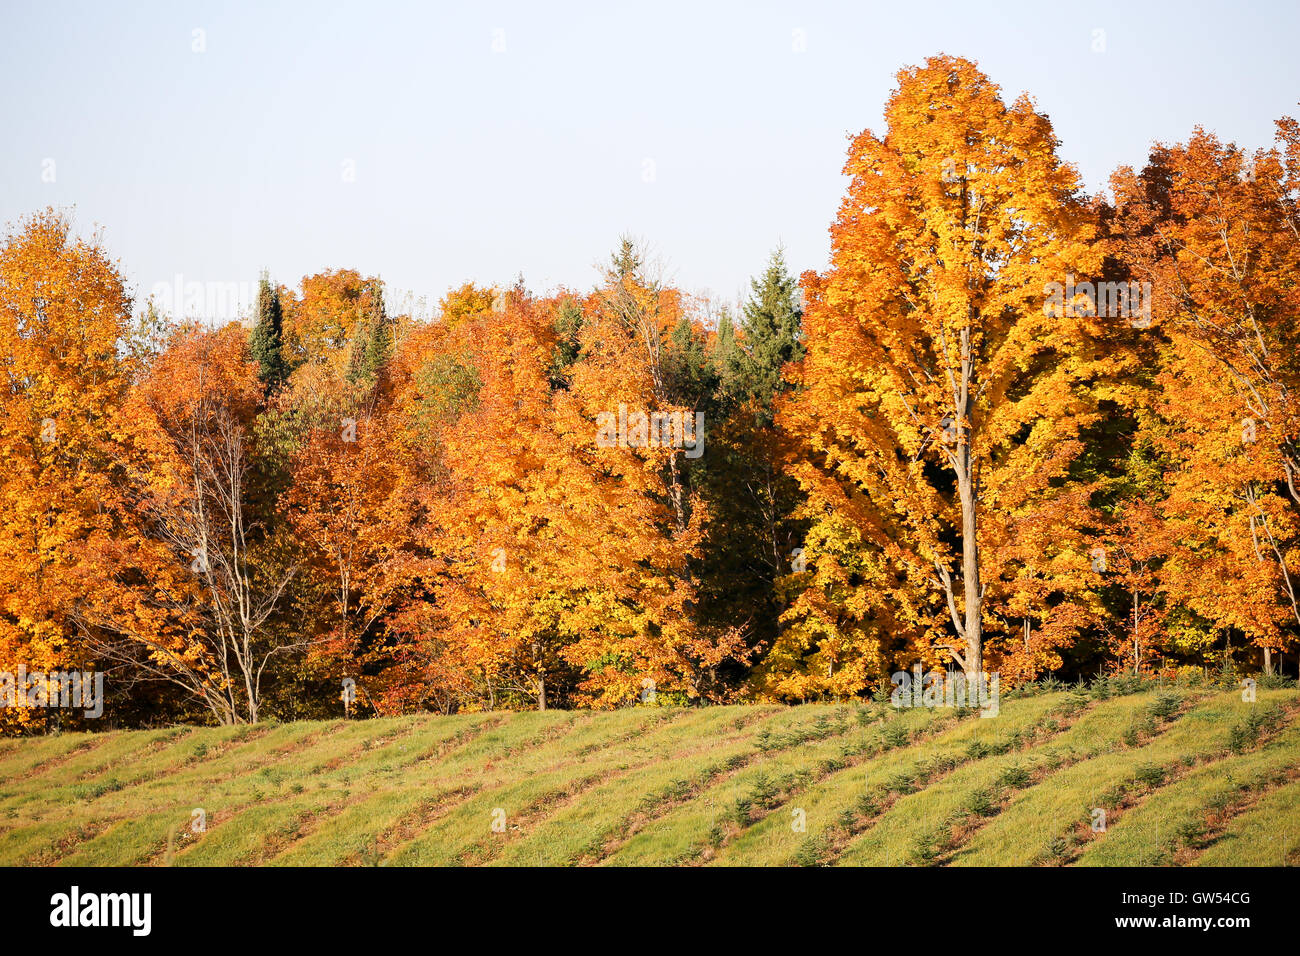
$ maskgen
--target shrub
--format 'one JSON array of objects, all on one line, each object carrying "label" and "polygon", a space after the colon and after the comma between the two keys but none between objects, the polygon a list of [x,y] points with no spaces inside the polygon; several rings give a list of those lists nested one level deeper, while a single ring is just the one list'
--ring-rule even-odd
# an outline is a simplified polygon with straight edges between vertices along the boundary
[{"label": "shrub", "polygon": [[938,857],[941,851],[940,841],[942,837],[937,830],[919,837],[912,849],[910,859],[914,865],[928,866],[933,864]]},{"label": "shrub", "polygon": [[1258,741],[1261,735],[1273,729],[1282,721],[1283,713],[1277,705],[1266,708],[1253,709],[1244,720],[1233,726],[1229,735],[1229,748],[1235,753],[1240,754],[1253,747]]},{"label": "shrub", "polygon": [[1053,862],[1059,862],[1066,856],[1069,850],[1069,844],[1065,838],[1059,836],[1052,839],[1047,846],[1045,855]]},{"label": "shrub", "polygon": [[1029,785],[1031,778],[1029,770],[1021,766],[1012,766],[1005,769],[999,777],[998,785],[1013,789],[1019,789]]},{"label": "shrub", "polygon": [[725,838],[724,830],[720,822],[715,821],[711,827],[706,837],[708,845],[715,848],[721,846]]},{"label": "shrub", "polygon": [[1175,835],[1179,844],[1187,846],[1194,846],[1206,835],[1206,827],[1202,822],[1193,819],[1181,822],[1175,829]]},{"label": "shrub", "polygon": [[922,773],[927,778],[936,774],[948,772],[958,766],[960,760],[952,754],[941,753],[934,755],[924,762]]},{"label": "shrub", "polygon": [[825,845],[823,840],[809,837],[802,842],[794,858],[795,865],[802,867],[815,867],[822,866],[822,859],[825,853]]},{"label": "shrub", "polygon": [[753,804],[761,809],[768,809],[773,803],[778,792],[778,788],[775,782],[770,778],[766,772],[760,772],[753,784],[750,791],[749,797]]},{"label": "shrub", "polygon": [[887,791],[904,795],[917,792],[916,779],[912,773],[905,771],[900,771],[892,776],[886,784]]},{"label": "shrub", "polygon": [[1278,673],[1270,674],[1262,673],[1256,676],[1257,687],[1263,689],[1289,689],[1297,687],[1297,680],[1293,678],[1288,678]]},{"label": "shrub", "polygon": [[874,793],[868,793],[859,796],[854,806],[854,810],[858,816],[868,818],[874,816],[880,812],[881,806],[880,801]]},{"label": "shrub", "polygon": [[904,728],[896,726],[882,728],[881,735],[882,746],[887,749],[903,746],[907,744],[909,738],[907,732]]},{"label": "shrub", "polygon": [[1138,693],[1149,689],[1150,680],[1139,675],[1124,673],[1099,678],[1090,685],[1088,689],[1089,696],[1095,699],[1101,700]]},{"label": "shrub", "polygon": [[982,817],[990,817],[996,815],[1000,810],[1000,802],[992,791],[985,789],[981,789],[972,793],[966,804],[966,808],[969,812]]},{"label": "shrub", "polygon": [[1168,770],[1158,765],[1145,762],[1136,769],[1135,776],[1139,783],[1149,788],[1155,788],[1163,785],[1168,776]]},{"label": "shrub", "polygon": [[1159,720],[1167,720],[1178,712],[1182,703],[1182,696],[1176,692],[1160,691],[1148,709],[1151,716]]}]

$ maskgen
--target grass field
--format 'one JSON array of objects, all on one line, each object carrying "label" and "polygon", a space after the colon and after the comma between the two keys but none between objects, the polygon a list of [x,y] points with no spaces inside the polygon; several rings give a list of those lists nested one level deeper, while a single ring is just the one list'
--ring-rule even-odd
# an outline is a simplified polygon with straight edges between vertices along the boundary
[{"label": "grass field", "polygon": [[468,715],[61,735],[0,742],[0,863],[8,865],[922,865],[1294,865],[1300,862],[1300,697],[1295,690],[1260,690],[1254,704],[1233,693],[1169,689],[1114,696],[1094,688],[1003,699],[999,717],[949,710],[895,710],[883,704],[736,707]]}]

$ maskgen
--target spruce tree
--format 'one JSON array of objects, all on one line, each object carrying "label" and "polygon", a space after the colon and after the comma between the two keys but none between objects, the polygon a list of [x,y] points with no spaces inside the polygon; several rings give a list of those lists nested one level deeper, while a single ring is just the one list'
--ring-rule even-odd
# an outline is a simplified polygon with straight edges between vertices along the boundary
[{"label": "spruce tree", "polygon": [[743,378],[745,357],[736,338],[735,323],[729,308],[725,304],[720,309],[717,325],[717,333],[713,350],[713,361],[718,379],[719,398],[722,403],[730,402],[744,394],[745,390]]},{"label": "spruce tree", "polygon": [[802,314],[799,303],[797,280],[788,272],[782,248],[778,247],[770,256],[768,265],[762,276],[751,280],[752,292],[743,309],[743,351],[735,349],[729,361],[740,365],[725,377],[742,381],[743,397],[754,401],[763,420],[769,420],[773,398],[780,389],[782,368],[787,362],[800,360],[803,353],[800,337]]},{"label": "spruce tree", "polygon": [[639,281],[644,264],[642,256],[634,240],[628,236],[621,236],[619,250],[611,256],[611,264],[610,273],[614,279],[631,279]]},{"label": "spruce tree", "polygon": [[548,376],[552,389],[568,388],[570,369],[578,360],[581,353],[581,344],[579,336],[583,321],[582,307],[573,298],[566,298],[556,308],[554,320],[557,341]]},{"label": "spruce tree", "polygon": [[781,371],[785,363],[802,355],[800,340],[801,317],[796,282],[787,269],[780,249],[773,253],[763,274],[752,281],[752,293],[742,308],[741,322],[736,323],[728,309],[722,308],[711,354],[717,397],[710,416],[709,450],[698,478],[710,514],[709,545],[700,561],[699,618],[711,624],[743,627],[751,646],[771,646],[779,632],[783,601],[775,582],[788,573],[804,526],[792,517],[801,495],[782,458],[780,438],[773,424],[773,399],[782,388]]},{"label": "spruce tree", "polygon": [[256,323],[250,340],[250,351],[259,364],[259,376],[263,383],[273,387],[282,383],[288,375],[282,352],[282,307],[277,289],[272,284],[267,273],[263,272],[260,280]]},{"label": "spruce tree", "polygon": [[357,327],[356,339],[353,344],[348,378],[351,382],[372,386],[379,381],[380,375],[390,359],[394,344],[391,325],[384,303],[382,287],[377,282],[369,290],[369,314]]}]

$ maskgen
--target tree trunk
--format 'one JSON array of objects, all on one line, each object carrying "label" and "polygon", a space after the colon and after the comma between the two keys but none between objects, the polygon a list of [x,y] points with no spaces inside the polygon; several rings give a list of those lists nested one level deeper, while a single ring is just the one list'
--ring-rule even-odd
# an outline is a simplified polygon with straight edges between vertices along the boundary
[{"label": "tree trunk", "polygon": [[962,560],[964,599],[965,673],[968,680],[978,680],[982,672],[982,634],[981,609],[982,601],[977,534],[977,522],[974,484],[970,474],[969,444],[965,444],[958,452],[965,460],[964,472],[959,478],[959,493],[962,511]]},{"label": "tree trunk", "polygon": [[670,473],[669,494],[674,511],[677,531],[680,534],[684,533],[687,525],[682,484],[677,457],[677,453],[674,449],[669,456],[669,469]]},{"label": "tree trunk", "polygon": [[538,643],[533,643],[531,647],[534,661],[537,667],[537,698],[539,711],[546,711],[546,698],[545,665],[541,658],[540,647]]},{"label": "tree trunk", "polygon": [[962,565],[965,619],[964,623],[965,653],[964,670],[968,681],[978,681],[983,673],[982,648],[982,593],[977,529],[978,479],[974,472],[971,413],[972,409],[972,389],[975,368],[969,327],[962,329],[960,385],[954,396],[954,410],[958,427],[956,455],[956,471],[962,515]]},{"label": "tree trunk", "polygon": [[1134,653],[1134,674],[1137,675],[1140,671],[1140,650],[1138,624],[1139,622],[1139,605],[1138,592],[1135,585],[1133,592],[1133,631]]}]

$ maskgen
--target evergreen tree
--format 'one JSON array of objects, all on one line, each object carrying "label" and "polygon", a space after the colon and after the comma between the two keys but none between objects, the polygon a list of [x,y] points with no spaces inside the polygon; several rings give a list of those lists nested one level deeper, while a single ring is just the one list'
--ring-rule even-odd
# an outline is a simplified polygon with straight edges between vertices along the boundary
[{"label": "evergreen tree", "polygon": [[568,388],[569,369],[578,361],[581,351],[579,334],[582,328],[583,316],[581,305],[572,298],[566,297],[560,303],[555,310],[553,323],[556,334],[556,345],[548,375],[552,389]]},{"label": "evergreen tree", "polygon": [[712,357],[718,380],[719,402],[726,404],[745,394],[744,377],[745,358],[736,337],[736,329],[731,310],[724,304],[720,310],[717,326],[717,331],[712,353]]},{"label": "evergreen tree", "polygon": [[661,361],[665,389],[672,400],[685,406],[711,415],[711,400],[717,389],[717,378],[714,368],[707,355],[705,338],[686,315],[682,315],[672,329]]},{"label": "evergreen tree", "polygon": [[773,399],[782,387],[782,365],[802,355],[797,285],[779,249],[773,253],[763,274],[752,281],[752,294],[743,307],[739,334],[729,309],[722,309],[710,355],[715,395],[710,411],[709,451],[696,478],[709,509],[710,522],[700,568],[697,612],[702,623],[740,626],[750,647],[770,647],[779,633],[779,619],[784,606],[775,582],[789,572],[804,525],[790,518],[802,497],[782,458],[781,439],[773,424]]},{"label": "evergreen tree", "polygon": [[264,271],[260,280],[256,322],[250,342],[250,352],[260,365],[259,377],[264,384],[274,387],[284,382],[288,372],[282,353],[282,332],[283,312],[278,291],[271,283],[268,274]]},{"label": "evergreen tree", "polygon": [[617,280],[628,279],[640,281],[644,262],[634,240],[627,236],[621,236],[619,250],[611,256],[611,277]]},{"label": "evergreen tree", "polygon": [[392,353],[393,341],[391,325],[386,315],[381,311],[371,331],[363,359],[363,375],[370,380],[375,380],[388,361]]},{"label": "evergreen tree", "polygon": [[348,376],[350,381],[371,386],[377,383],[392,354],[394,344],[391,322],[386,312],[381,285],[376,281],[369,290],[370,313],[358,327],[357,338],[353,344],[352,355]]},{"label": "evergreen tree", "polygon": [[743,309],[741,348],[730,348],[720,357],[723,363],[722,376],[732,398],[739,401],[752,401],[762,423],[770,423],[773,398],[781,388],[782,367],[788,362],[800,360],[804,351],[800,341],[802,313],[799,304],[797,280],[788,272],[782,249],[778,248],[771,254],[767,267],[762,276],[751,280],[752,292]]}]

